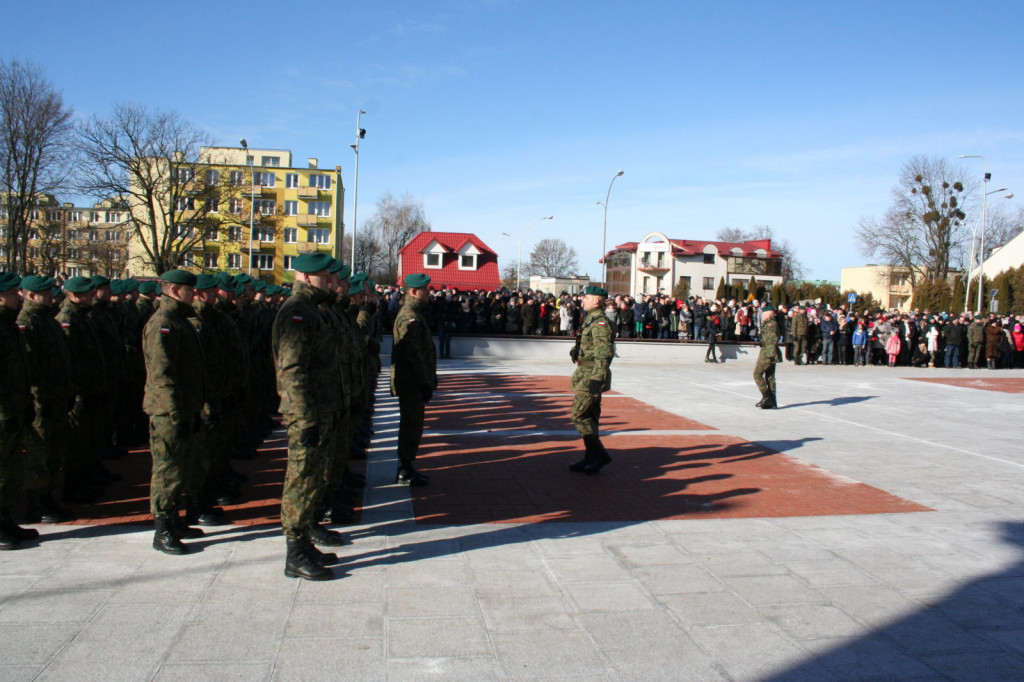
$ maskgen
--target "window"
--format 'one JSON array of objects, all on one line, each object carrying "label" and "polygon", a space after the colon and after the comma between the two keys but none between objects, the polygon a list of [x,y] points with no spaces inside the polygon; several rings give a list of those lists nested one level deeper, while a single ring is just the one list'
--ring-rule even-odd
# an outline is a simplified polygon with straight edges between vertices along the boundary
[{"label": "window", "polygon": [[237,225],[233,225],[228,227],[227,232],[227,239],[230,241],[241,241],[242,237],[243,228]]},{"label": "window", "polygon": [[703,264],[715,264],[715,254],[711,253],[704,253],[703,256]]},{"label": "window", "polygon": [[79,210],[69,211],[68,220],[74,222],[78,222],[82,221],[82,211]]},{"label": "window", "polygon": [[276,175],[271,172],[255,172],[253,181],[255,186],[260,187],[276,187]]},{"label": "window", "polygon": [[243,200],[238,198],[229,199],[229,203],[228,212],[231,214],[237,215],[242,213]]},{"label": "window", "polygon": [[441,268],[441,254],[437,253],[428,253],[424,254],[424,261],[425,267],[430,268]]},{"label": "window", "polygon": [[48,220],[52,222],[60,222],[63,216],[62,211],[58,210],[51,210],[47,212]]},{"label": "window", "polygon": [[219,197],[207,197],[204,201],[204,210],[208,213],[219,213]]},{"label": "window", "polygon": [[112,250],[107,253],[111,261],[119,261],[121,257],[120,251]]},{"label": "window", "polygon": [[32,208],[29,216],[30,220],[34,221],[39,219],[39,213],[38,209]]},{"label": "window", "polygon": [[707,291],[715,289],[714,281],[714,277],[703,277],[703,290]]},{"label": "window", "polygon": [[691,285],[691,276],[680,276],[678,280],[679,284],[684,286],[687,292],[689,292]]},{"label": "window", "polygon": [[245,175],[244,171],[232,170],[229,174],[229,185],[233,187],[238,187],[242,186],[245,180]]},{"label": "window", "polygon": [[73,277],[82,276],[82,267],[70,267],[65,270],[66,275],[68,278]]},{"label": "window", "polygon": [[652,279],[648,276],[644,276],[642,279],[642,293],[646,294],[650,293],[650,281]]},{"label": "window", "polygon": [[254,210],[261,215],[273,215],[276,211],[276,200],[270,199],[257,199],[254,203]]},{"label": "window", "polygon": [[309,187],[314,187],[321,190],[331,190],[332,177],[328,175],[315,175],[311,174],[309,177]]},{"label": "window", "polygon": [[251,267],[261,270],[273,270],[274,268],[273,262],[275,257],[271,254],[251,254]]},{"label": "window", "polygon": [[241,269],[241,254],[237,253],[231,253],[227,255],[227,267],[230,269]]},{"label": "window", "polygon": [[299,175],[294,173],[290,173],[285,175],[286,183],[286,188],[293,189],[298,188],[300,180]]},{"label": "window", "polygon": [[207,241],[219,241],[219,230],[217,225],[207,225],[204,230],[204,239]]},{"label": "window", "polygon": [[310,201],[308,204],[308,215],[315,215],[319,217],[330,217],[330,209],[331,207],[330,202],[324,201]]},{"label": "window", "polygon": [[68,259],[76,260],[81,258],[81,249],[71,248],[67,250],[66,255]]},{"label": "window", "polygon": [[204,268],[208,268],[215,269],[217,266],[218,258],[218,254],[213,252],[203,252],[203,264]]},{"label": "window", "polygon": [[35,240],[39,239],[39,233],[38,229],[32,228],[27,231],[27,238],[30,240]]},{"label": "window", "polygon": [[99,241],[99,231],[97,230],[93,229],[89,231],[88,240],[92,242]]},{"label": "window", "polygon": [[253,229],[252,236],[254,241],[267,242],[273,242],[275,239],[275,230],[271,227],[254,227]]},{"label": "window", "polygon": [[208,186],[217,186],[220,181],[220,172],[217,170],[206,170],[204,176],[205,184]]},{"label": "window", "polygon": [[292,270],[294,269],[292,265],[293,260],[294,256],[286,255],[283,258],[283,270]]},{"label": "window", "polygon": [[286,200],[284,203],[284,215],[289,216],[296,216],[298,213],[298,201],[290,200]]},{"label": "window", "polygon": [[326,228],[312,228],[307,230],[307,241],[312,243],[321,244],[328,244],[330,240],[330,229]]},{"label": "window", "polygon": [[117,242],[121,241],[121,232],[117,230],[106,230],[105,237],[106,241],[111,242]]},{"label": "window", "polygon": [[175,201],[175,210],[180,211],[190,210],[194,210],[195,200],[194,202],[194,197],[178,197]]},{"label": "window", "polygon": [[[284,243],[297,243],[297,238],[298,232],[297,228],[287,228],[287,227],[283,229],[283,239]],[[288,269],[286,265],[286,269]]]},{"label": "window", "polygon": [[266,167],[279,167],[281,158],[280,156],[262,156],[260,165]]},{"label": "window", "polygon": [[[79,230],[68,230],[66,234],[67,241],[76,241],[80,239],[80,234]],[[0,233],[0,238],[2,238],[4,234]]]},{"label": "window", "polygon": [[118,223],[122,222],[122,213],[115,211],[106,211],[106,223]]},{"label": "window", "polygon": [[195,175],[194,169],[190,168],[175,168],[175,178],[177,183],[182,184],[186,183],[194,179]]},{"label": "window", "polygon": [[181,265],[185,267],[195,267],[195,262],[194,256],[191,252],[187,252],[182,255]]},{"label": "window", "polygon": [[459,270],[476,270],[476,261],[477,257],[476,254],[461,254],[459,262]]},{"label": "window", "polygon": [[192,237],[194,233],[193,226],[179,223],[174,225],[172,229],[172,237],[178,239],[187,239]]}]

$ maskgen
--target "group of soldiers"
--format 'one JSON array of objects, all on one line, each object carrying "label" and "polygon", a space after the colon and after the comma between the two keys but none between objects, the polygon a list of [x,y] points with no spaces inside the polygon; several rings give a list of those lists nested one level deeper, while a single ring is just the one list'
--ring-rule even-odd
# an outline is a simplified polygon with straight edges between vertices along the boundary
[{"label": "group of soldiers", "polygon": [[[156,281],[110,280],[101,276],[69,278],[60,288],[52,277],[0,273],[0,474],[0,549],[13,549],[38,536],[38,531],[16,525],[13,514],[23,496],[26,522],[58,523],[74,516],[62,503],[87,504],[102,500],[105,487],[118,478],[102,462],[126,454],[129,447],[149,442],[153,456],[151,506],[157,530],[153,547],[172,554],[187,551],[180,539],[200,536],[203,530],[191,526],[220,524],[221,505],[237,502],[243,476],[232,469],[231,458],[254,458],[256,447],[272,428],[279,394],[271,339],[275,318],[291,291],[242,275],[195,275],[179,270],[166,273]],[[379,373],[379,339],[370,294],[344,299],[346,319],[361,320],[360,333],[346,345],[352,350],[344,391],[354,413],[345,456],[364,456],[369,439],[369,379]],[[356,488],[366,480],[340,467],[331,492],[318,507],[322,517],[345,523],[355,519]]]}]

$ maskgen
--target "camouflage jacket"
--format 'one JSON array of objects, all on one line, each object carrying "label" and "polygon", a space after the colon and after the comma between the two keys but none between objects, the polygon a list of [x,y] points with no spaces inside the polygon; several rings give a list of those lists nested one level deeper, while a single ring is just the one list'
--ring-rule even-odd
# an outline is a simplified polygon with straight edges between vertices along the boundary
[{"label": "camouflage jacket", "polygon": [[168,296],[162,296],[159,308],[150,319],[144,328],[142,341],[147,373],[143,403],[143,410],[150,415],[171,415],[176,413],[186,417],[200,413],[204,403],[205,369],[199,336],[190,319],[196,316],[191,306]]},{"label": "camouflage jacket", "polygon": [[0,384],[0,421],[20,417],[31,402],[29,364],[21,331],[16,323],[18,311],[0,306],[0,377],[4,378]]},{"label": "camouflage jacket", "polygon": [[53,307],[26,300],[17,319],[18,325],[22,331],[27,352],[27,357],[31,373],[32,393],[37,404],[68,402],[74,395],[74,386],[72,382],[72,364],[70,350],[59,323],[53,318]]},{"label": "camouflage jacket", "polygon": [[604,312],[603,307],[599,306],[587,314],[582,324],[578,339],[579,354],[577,360],[577,367],[571,379],[571,385],[574,392],[586,392],[591,381],[601,381],[602,392],[611,389],[611,374],[610,367],[614,354],[614,333],[610,322]]},{"label": "camouflage jacket", "polygon": [[231,353],[231,326],[233,322],[213,305],[196,300],[191,304],[195,312],[195,318],[189,318],[193,323],[198,322],[199,341],[202,349],[205,383],[205,402],[213,406],[216,411],[222,409],[224,400],[229,397],[232,387],[232,381],[230,375],[237,371],[238,360]]},{"label": "camouflage jacket", "polygon": [[779,341],[779,330],[778,325],[774,317],[762,323],[760,338],[760,353],[758,359],[758,363],[769,363],[773,364],[777,362],[779,353],[778,345]]},{"label": "camouflage jacket", "polygon": [[792,336],[795,338],[799,338],[806,337],[808,332],[808,319],[806,313],[800,312],[794,314],[792,320]]},{"label": "camouflage jacket", "polygon": [[110,380],[106,372],[105,357],[101,348],[99,337],[87,315],[91,306],[72,302],[67,298],[61,306],[57,319],[67,340],[72,362],[72,379],[77,397],[94,397],[109,392]]},{"label": "camouflage jacket", "polygon": [[426,303],[410,297],[398,312],[394,324],[391,375],[391,393],[396,396],[421,394],[427,390],[433,391],[437,386],[436,363],[436,354],[429,326],[424,316]]},{"label": "camouflage jacket", "polygon": [[343,405],[338,383],[339,369],[339,352],[335,337],[317,306],[327,300],[327,293],[302,282],[296,282],[290,295],[280,309],[273,324],[272,345],[276,371],[276,383],[281,402],[279,407],[282,414],[310,419],[341,410]]}]

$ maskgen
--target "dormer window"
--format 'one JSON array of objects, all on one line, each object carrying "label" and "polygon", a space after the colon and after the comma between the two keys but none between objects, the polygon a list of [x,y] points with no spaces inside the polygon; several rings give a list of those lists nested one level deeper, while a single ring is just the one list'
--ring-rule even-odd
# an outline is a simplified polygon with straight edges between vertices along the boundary
[{"label": "dormer window", "polygon": [[445,247],[436,241],[433,241],[422,251],[423,257],[424,268],[431,269],[442,269],[443,265],[443,255],[445,252]]},{"label": "dormer window", "polygon": [[459,270],[468,271],[474,271],[478,269],[478,260],[480,253],[479,249],[469,241],[458,250],[458,266]]}]

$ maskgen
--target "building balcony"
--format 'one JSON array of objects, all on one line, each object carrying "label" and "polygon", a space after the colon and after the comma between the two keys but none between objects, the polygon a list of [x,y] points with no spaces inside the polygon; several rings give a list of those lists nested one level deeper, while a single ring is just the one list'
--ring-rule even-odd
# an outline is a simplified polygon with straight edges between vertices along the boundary
[{"label": "building balcony", "polygon": [[315,253],[319,251],[329,251],[331,245],[327,244],[322,244],[306,241],[308,242],[298,242],[296,245],[296,252],[300,254],[311,253]]},{"label": "building balcony", "polygon": [[316,227],[319,223],[319,217],[312,214],[301,214],[296,217],[296,222],[298,226],[305,227]]},{"label": "building balcony", "polygon": [[319,196],[319,190],[314,187],[298,187],[298,197],[305,199],[317,199]]},{"label": "building balcony", "polygon": [[671,268],[666,264],[660,264],[647,260],[640,260],[637,265],[637,269],[646,272],[666,272]]}]

